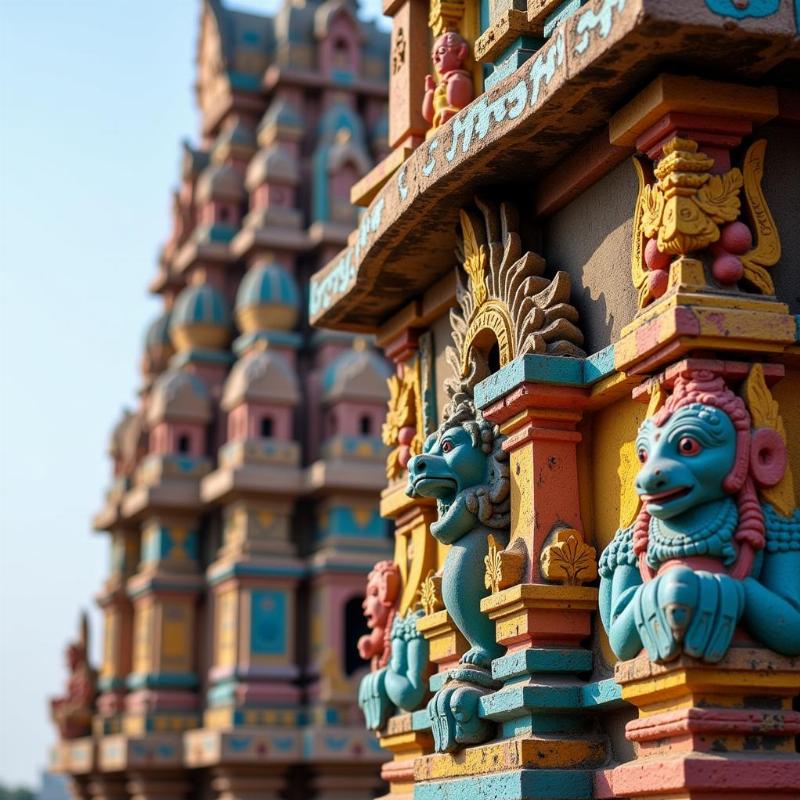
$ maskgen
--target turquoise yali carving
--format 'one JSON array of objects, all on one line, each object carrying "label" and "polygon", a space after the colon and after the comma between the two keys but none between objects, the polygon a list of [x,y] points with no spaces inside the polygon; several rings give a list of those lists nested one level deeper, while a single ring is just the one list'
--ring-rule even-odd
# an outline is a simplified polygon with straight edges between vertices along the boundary
[{"label": "turquoise yali carving", "polygon": [[480,601],[488,592],[484,578],[489,532],[505,547],[508,540],[509,512],[509,488],[508,457],[502,448],[503,439],[497,429],[476,412],[471,395],[458,391],[449,405],[442,427],[427,439],[422,452],[408,463],[408,495],[436,498],[439,518],[431,526],[431,533],[439,541],[450,546],[442,570],[442,594],[445,606],[452,620],[470,644],[458,667],[448,672],[427,707],[437,752],[451,752],[464,745],[484,741],[491,736],[493,725],[478,714],[480,698],[501,685],[492,680],[490,670],[492,660],[503,654],[503,648],[496,643],[493,624],[480,610]]},{"label": "turquoise yali carving", "polygon": [[373,730],[381,730],[395,708],[411,712],[419,707],[427,694],[427,678],[429,659],[429,645],[417,629],[416,621],[423,613],[420,609],[409,613],[404,617],[395,616],[391,630],[391,654],[387,665],[369,673],[363,678],[359,686],[358,703],[364,714],[367,727]]},{"label": "turquoise yali carving", "polygon": [[709,370],[687,368],[681,372],[665,405],[641,425],[636,444],[641,467],[634,483],[643,505],[634,524],[618,532],[600,558],[600,614],[614,652],[622,659],[634,658],[644,647],[652,661],[666,662],[683,653],[713,663],[724,657],[740,625],[760,644],[784,655],[800,655],[800,518],[787,468],[785,436],[777,409],[765,384],[761,365],[754,365],[744,388],[746,401],[732,392],[722,377]]},{"label": "turquoise yali carving", "polygon": [[389,716],[397,709],[412,711],[419,708],[426,696],[429,659],[429,645],[417,629],[417,620],[422,614],[422,610],[412,610],[402,617],[395,613],[400,597],[401,581],[400,568],[392,561],[379,561],[367,576],[366,594],[362,606],[369,633],[359,639],[358,648],[360,656],[371,661],[371,672],[362,679],[359,688],[358,702],[369,729],[378,730],[384,727]]},{"label": "turquoise yali carving", "polygon": [[439,512],[437,521],[431,524],[431,533],[441,543],[451,545],[444,564],[442,578],[442,595],[448,613],[471,646],[461,659],[462,663],[488,668],[492,660],[502,654],[503,649],[495,643],[494,625],[480,610],[480,600],[488,594],[484,579],[488,534],[492,533],[503,545],[507,544],[509,519],[509,483],[507,454],[502,451],[502,438],[490,423],[478,417],[470,400],[464,400],[440,428],[426,440],[422,454],[411,459],[408,465],[408,495],[436,498]]}]

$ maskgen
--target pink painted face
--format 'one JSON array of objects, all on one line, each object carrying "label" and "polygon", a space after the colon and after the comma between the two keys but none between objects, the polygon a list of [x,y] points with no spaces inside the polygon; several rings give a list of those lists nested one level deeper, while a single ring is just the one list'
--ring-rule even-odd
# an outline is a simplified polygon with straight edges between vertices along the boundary
[{"label": "pink painted face", "polygon": [[362,608],[367,622],[367,626],[371,631],[377,627],[384,627],[387,621],[390,609],[384,602],[381,590],[381,577],[376,575],[369,578],[365,597],[362,603]]},{"label": "pink painted face", "polygon": [[438,37],[434,43],[431,55],[435,68],[440,75],[462,68],[466,55],[466,44],[458,33],[448,32]]}]

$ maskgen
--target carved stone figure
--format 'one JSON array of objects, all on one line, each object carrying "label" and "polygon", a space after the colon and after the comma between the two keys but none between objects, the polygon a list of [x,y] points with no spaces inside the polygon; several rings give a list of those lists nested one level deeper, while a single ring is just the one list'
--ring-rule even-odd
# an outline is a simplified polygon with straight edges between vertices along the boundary
[{"label": "carved stone figure", "polygon": [[95,670],[88,663],[88,622],[85,612],[81,617],[79,640],[69,644],[65,651],[66,663],[69,674],[65,696],[51,699],[51,715],[62,739],[73,739],[88,735],[91,731],[91,722],[97,690],[97,678]]},{"label": "carved stone figure", "polygon": [[493,623],[480,610],[480,602],[488,593],[485,581],[485,563],[490,532],[495,542],[505,546],[508,541],[509,511],[509,491],[508,456],[502,449],[502,438],[494,426],[480,417],[468,395],[458,394],[450,405],[443,424],[425,443],[423,454],[412,458],[408,466],[408,494],[436,498],[438,507],[438,520],[431,524],[431,533],[439,541],[450,546],[443,568],[441,589],[445,606],[454,623],[470,644],[470,649],[462,656],[459,667],[451,672],[428,706],[435,748],[440,752],[452,752],[462,745],[482,742],[490,735],[493,724],[478,717],[479,698],[499,685],[491,679],[490,662],[502,654],[503,648],[496,643]]},{"label": "carved stone figure", "polygon": [[408,491],[410,495],[432,497],[437,500],[439,519],[431,525],[431,533],[441,543],[451,545],[443,567],[442,592],[445,605],[454,622],[471,645],[461,662],[485,668],[503,651],[495,642],[493,623],[479,611],[480,601],[488,592],[484,582],[487,536],[491,533],[505,545],[507,541],[509,520],[509,484],[507,456],[502,449],[502,438],[493,426],[476,413],[470,400],[462,398],[455,411],[425,443],[423,454],[412,458],[408,466]]},{"label": "carved stone figure", "polygon": [[436,78],[430,75],[426,76],[422,111],[422,115],[434,131],[474,100],[474,90],[470,73],[464,68],[469,52],[469,47],[465,39],[456,32],[448,31],[435,38],[431,54],[431,58],[435,68]]},{"label": "carved stone figure", "polygon": [[662,408],[644,422],[639,431],[637,449],[641,467],[636,478],[636,490],[643,504],[635,524],[618,532],[600,558],[600,613],[613,649],[621,659],[634,658],[643,647],[653,661],[666,662],[683,653],[714,663],[724,656],[740,623],[752,638],[782,655],[800,655],[800,511],[794,507],[791,477],[786,468],[786,448],[780,418],[765,382],[760,364],[753,367],[744,389],[748,404],[727,387],[722,377],[706,370],[686,370],[677,377],[673,393]]},{"label": "carved stone figure", "polygon": [[421,703],[427,692],[426,680],[429,648],[428,643],[416,629],[416,620],[423,612],[414,610],[402,618],[395,613],[400,594],[400,574],[398,566],[391,561],[378,562],[368,576],[367,589],[363,607],[371,633],[361,638],[358,643],[359,654],[365,659],[371,659],[371,671],[362,681],[359,688],[359,705],[363,711],[368,728],[376,730],[382,728],[395,707],[408,711],[415,710]]},{"label": "carved stone figure", "polygon": [[400,571],[394,561],[379,561],[372,569],[367,577],[367,592],[361,605],[370,632],[358,640],[358,654],[366,661],[370,661],[373,671],[388,664],[390,650],[389,637],[400,591]]}]

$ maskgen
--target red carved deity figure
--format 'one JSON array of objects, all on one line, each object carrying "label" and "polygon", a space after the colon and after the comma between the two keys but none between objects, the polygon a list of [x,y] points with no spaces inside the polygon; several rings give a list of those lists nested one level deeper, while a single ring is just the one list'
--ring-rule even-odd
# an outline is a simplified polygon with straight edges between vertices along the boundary
[{"label": "red carved deity figure", "polygon": [[80,639],[69,644],[65,652],[67,669],[69,673],[65,696],[51,699],[51,716],[57,727],[62,739],[72,739],[87,735],[91,732],[91,721],[97,689],[96,671],[89,665],[88,646],[88,622],[85,614],[81,617]]},{"label": "red carved deity figure", "polygon": [[442,125],[470,103],[474,97],[474,90],[470,73],[464,68],[469,52],[469,47],[465,39],[457,32],[449,31],[440,35],[434,42],[431,55],[436,74],[436,79],[430,75],[426,75],[425,94],[423,101],[422,114],[425,120],[435,129]]},{"label": "red carved deity figure", "polygon": [[371,661],[371,669],[374,671],[387,665],[391,654],[390,635],[400,588],[400,574],[398,565],[388,559],[377,563],[368,575],[366,593],[362,606],[370,633],[361,637],[358,642],[358,652],[363,659]]}]

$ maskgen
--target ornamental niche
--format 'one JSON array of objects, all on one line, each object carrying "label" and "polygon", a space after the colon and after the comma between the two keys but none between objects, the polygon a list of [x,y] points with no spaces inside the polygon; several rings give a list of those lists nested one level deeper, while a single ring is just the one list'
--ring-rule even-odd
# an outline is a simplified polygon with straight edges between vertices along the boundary
[{"label": "ornamental niche", "polygon": [[[454,344],[445,354],[455,376],[444,382],[449,399],[440,428],[427,438],[422,452],[408,463],[408,495],[436,498],[439,517],[429,529],[439,543],[449,545],[441,576],[441,597],[451,620],[470,645],[428,705],[435,747],[438,752],[451,752],[464,745],[486,741],[494,726],[477,715],[479,698],[500,686],[491,676],[491,661],[504,653],[495,639],[493,622],[480,611],[480,602],[489,592],[486,570],[489,543],[495,551],[508,545],[510,518],[510,488],[508,458],[499,429],[482,417],[473,402],[474,386],[492,372],[492,352],[496,353],[499,367],[528,352],[583,356],[577,310],[569,304],[570,277],[560,270],[552,279],[544,277],[545,261],[532,252],[523,252],[515,209],[508,203],[495,204],[476,199],[476,207],[460,212],[461,238],[458,257],[468,282],[458,274],[457,300],[459,308],[451,311],[451,327]],[[435,604],[429,597],[426,605],[432,610]]]},{"label": "ornamental niche", "polygon": [[[713,280],[720,288],[731,289],[739,285],[746,290],[772,296],[775,291],[769,269],[780,260],[781,250],[779,236],[761,187],[766,146],[764,139],[754,142],[747,150],[741,169],[733,168],[720,174],[712,174],[714,159],[699,151],[698,143],[690,139],[675,137],[663,147],[663,156],[653,170],[656,181],[648,183],[644,165],[637,159],[633,160],[639,182],[639,192],[634,213],[632,259],[632,278],[638,292],[639,308],[643,307],[665,294],[670,282],[670,269],[675,260],[688,257],[708,259]],[[745,209],[742,208],[741,192],[744,188]]]},{"label": "ornamental niche", "polygon": [[[752,638],[782,655],[800,655],[800,511],[795,506],[791,472],[787,468],[786,433],[760,364],[753,365],[743,387],[743,397],[737,396],[713,369],[713,361],[708,368],[681,368],[669,399],[659,408],[653,408],[640,428],[636,445],[641,466],[634,483],[642,505],[635,523],[619,531],[600,558],[600,613],[612,647],[621,659],[634,658],[643,647],[652,661],[668,662],[683,653],[713,663],[722,660],[741,625]],[[658,389],[651,405],[659,406]]]}]

